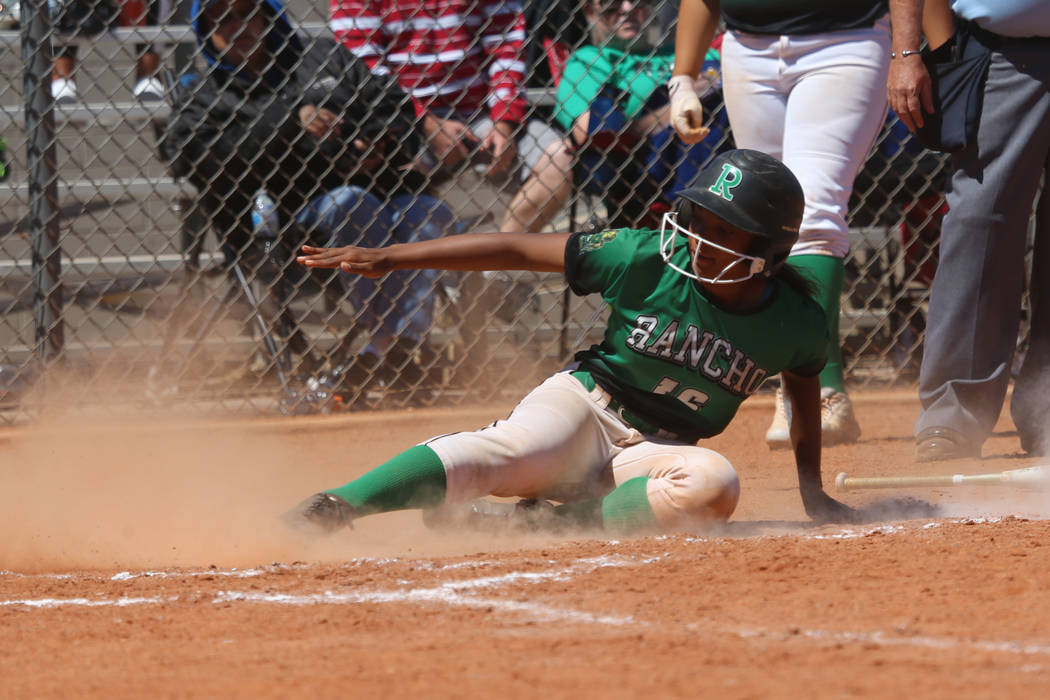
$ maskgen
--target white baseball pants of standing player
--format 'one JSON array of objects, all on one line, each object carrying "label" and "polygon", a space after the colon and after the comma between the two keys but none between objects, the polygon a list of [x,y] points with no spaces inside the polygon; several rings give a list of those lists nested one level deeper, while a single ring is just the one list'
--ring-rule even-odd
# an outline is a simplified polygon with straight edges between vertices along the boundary
[{"label": "white baseball pants of standing player", "polygon": [[552,499],[567,502],[603,496],[632,478],[648,477],[647,496],[658,523],[667,531],[729,519],[739,498],[739,478],[727,459],[711,449],[648,437],[626,424],[609,406],[609,395],[599,387],[590,392],[568,372],[559,372],[546,380],[515,407],[510,416],[480,430],[437,437],[425,443],[441,458],[446,474],[446,503],[455,503],[486,495]]},{"label": "white baseball pants of standing player", "polygon": [[791,255],[817,254],[844,258],[850,248],[846,215],[854,180],[867,157],[887,114],[887,82],[891,45],[888,17],[882,18],[872,28],[793,36],[773,36],[726,32],[722,47],[723,91],[736,147],[759,150],[782,160],[801,182],[806,202],[800,237]]}]

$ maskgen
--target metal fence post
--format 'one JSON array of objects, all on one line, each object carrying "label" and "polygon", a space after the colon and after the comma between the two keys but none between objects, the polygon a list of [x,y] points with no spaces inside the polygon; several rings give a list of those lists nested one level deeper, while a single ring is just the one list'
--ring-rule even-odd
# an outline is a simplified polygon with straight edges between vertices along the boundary
[{"label": "metal fence post", "polygon": [[28,185],[36,354],[44,364],[60,357],[64,345],[63,316],[63,292],[61,280],[61,257],[56,167],[54,106],[50,85],[53,55],[52,44],[52,25],[47,0],[26,0],[23,4],[23,22],[21,35],[24,83]]},{"label": "metal fence post", "polygon": [[[180,197],[172,204],[181,220],[180,235],[180,249],[184,256],[187,272],[196,274],[200,269],[200,258],[204,244],[204,239],[208,231],[208,224],[202,212],[192,199],[187,197]],[[173,54],[174,66],[173,80],[179,81],[185,73],[191,72],[194,67],[197,50],[195,44],[191,39],[178,42],[175,46]],[[173,21],[190,27],[192,22],[192,0],[177,0],[173,13]]]}]

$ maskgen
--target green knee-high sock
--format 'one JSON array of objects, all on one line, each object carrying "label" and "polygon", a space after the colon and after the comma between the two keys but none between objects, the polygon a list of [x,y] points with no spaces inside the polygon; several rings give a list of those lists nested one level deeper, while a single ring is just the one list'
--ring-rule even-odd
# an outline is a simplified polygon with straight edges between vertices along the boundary
[{"label": "green knee-high sock", "polygon": [[647,477],[636,477],[623,483],[602,500],[601,511],[603,528],[606,532],[620,534],[637,534],[657,530],[658,523],[647,496]]},{"label": "green knee-high sock", "polygon": [[637,477],[626,482],[604,497],[572,502],[556,506],[555,513],[561,525],[579,528],[600,528],[609,533],[622,534],[635,534],[654,531],[658,525],[647,496],[647,477]]},{"label": "green knee-high sock", "polygon": [[843,259],[825,255],[797,255],[788,257],[788,262],[815,283],[816,299],[826,314],[828,334],[830,341],[828,361],[818,378],[822,387],[829,387],[839,392],[845,391],[841,345],[839,333],[840,303],[844,277],[844,263]]},{"label": "green knee-high sock", "polygon": [[344,486],[326,491],[344,499],[354,507],[357,515],[364,515],[389,511],[436,506],[444,501],[446,486],[445,470],[439,457],[430,447],[419,445],[409,449]]}]

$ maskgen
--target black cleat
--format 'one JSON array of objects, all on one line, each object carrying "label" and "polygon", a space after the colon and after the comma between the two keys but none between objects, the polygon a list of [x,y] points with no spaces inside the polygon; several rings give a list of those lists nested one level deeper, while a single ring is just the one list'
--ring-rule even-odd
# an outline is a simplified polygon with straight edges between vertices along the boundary
[{"label": "black cleat", "polygon": [[338,530],[345,528],[353,529],[354,508],[344,499],[333,494],[323,492],[314,495],[302,502],[291,511],[285,515],[284,520],[293,529],[314,534],[330,534]]}]

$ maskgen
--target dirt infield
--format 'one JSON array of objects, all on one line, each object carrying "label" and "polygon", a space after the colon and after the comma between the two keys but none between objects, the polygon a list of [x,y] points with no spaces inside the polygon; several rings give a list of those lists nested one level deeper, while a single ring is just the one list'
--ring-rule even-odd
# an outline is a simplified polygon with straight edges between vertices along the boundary
[{"label": "dirt infield", "polygon": [[[802,513],[790,454],[768,451],[762,441],[772,402],[756,398],[724,435],[706,444],[726,454],[741,474],[742,500],[731,522],[719,532],[631,539],[451,536],[426,531],[417,513],[397,513],[361,520],[358,529],[318,544],[286,534],[274,517],[308,493],[344,482],[418,439],[487,423],[507,407],[474,412],[431,410],[322,419],[163,425],[130,418],[89,424],[56,416],[29,428],[0,433],[0,697],[405,697],[800,697],[1046,697],[1050,679],[1050,495],[987,486],[836,494],[870,513],[871,523],[853,526],[812,526]],[[825,449],[825,482],[832,494],[835,474],[876,475],[988,472],[1029,466],[1005,417],[978,461],[913,465],[911,427],[918,409],[912,393],[855,397],[864,434],[860,445]]]}]

